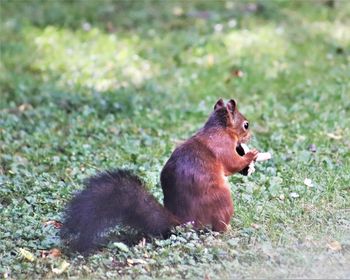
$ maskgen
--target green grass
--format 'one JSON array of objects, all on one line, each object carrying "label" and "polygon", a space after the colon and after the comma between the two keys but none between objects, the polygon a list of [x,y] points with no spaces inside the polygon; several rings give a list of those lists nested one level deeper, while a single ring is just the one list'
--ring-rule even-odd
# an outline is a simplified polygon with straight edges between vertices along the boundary
[{"label": "green grass", "polygon": [[[96,278],[118,277],[227,279],[240,277],[259,278],[350,278],[350,241],[350,6],[348,1],[336,1],[333,8],[326,5],[325,1],[262,1],[258,2],[174,1],[0,1],[0,29],[0,276],[14,279],[59,277]],[[220,97],[237,99],[240,109],[250,121],[255,136],[250,145],[273,154],[272,161],[257,165],[257,171],[250,177],[234,176],[230,178],[235,209],[230,229],[225,235],[208,232],[198,233],[188,229],[181,229],[168,240],[154,240],[125,248],[112,240],[103,250],[87,258],[69,253],[60,242],[57,229],[44,222],[62,219],[63,208],[75,191],[81,189],[84,178],[108,168],[121,167],[132,169],[145,180],[151,192],[160,200],[159,172],[177,142],[189,137],[204,123],[215,101]],[[59,247],[64,252],[59,258],[41,258],[41,251]],[[54,274],[53,269],[59,267],[64,260],[71,265],[61,274]],[[36,257],[33,261],[21,257],[20,247],[30,252]],[[308,178],[313,182],[309,188],[303,181]],[[244,74],[240,78],[234,74],[238,69]],[[308,148],[312,144],[316,146],[315,154]]]}]

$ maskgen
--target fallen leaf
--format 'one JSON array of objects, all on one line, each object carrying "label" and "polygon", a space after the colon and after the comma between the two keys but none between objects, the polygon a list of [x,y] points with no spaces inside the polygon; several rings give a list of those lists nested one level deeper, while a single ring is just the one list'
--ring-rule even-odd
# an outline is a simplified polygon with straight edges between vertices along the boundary
[{"label": "fallen leaf", "polygon": [[129,262],[130,260],[132,264],[147,264],[147,262],[145,260],[141,259],[128,259],[127,261]]},{"label": "fallen leaf", "polygon": [[69,266],[70,266],[70,262],[69,264],[68,262],[64,260],[58,268],[52,268],[52,272],[59,275],[66,271]]},{"label": "fallen leaf", "polygon": [[341,245],[338,241],[334,240],[327,244],[327,246],[331,251],[338,252],[342,250],[342,246]]},{"label": "fallen leaf", "polygon": [[25,249],[21,248],[19,248],[19,252],[20,256],[31,262],[32,262],[36,259],[35,258],[34,254],[33,254],[29,251]]},{"label": "fallen leaf", "polygon": [[27,111],[25,110],[31,109],[33,108],[31,104],[25,103],[23,104],[21,104],[18,108],[19,111],[22,112]]},{"label": "fallen leaf", "polygon": [[332,133],[327,133],[327,136],[332,139],[337,140],[343,139],[342,138],[342,136],[341,135],[337,135]]},{"label": "fallen leaf", "polygon": [[124,243],[120,242],[114,242],[113,245],[114,247],[119,249],[120,250],[124,252],[128,252],[129,250],[129,248]]}]

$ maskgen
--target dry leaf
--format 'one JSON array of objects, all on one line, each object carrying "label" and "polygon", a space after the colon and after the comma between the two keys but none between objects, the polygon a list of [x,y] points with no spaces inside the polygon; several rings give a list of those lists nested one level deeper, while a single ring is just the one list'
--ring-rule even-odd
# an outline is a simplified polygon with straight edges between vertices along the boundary
[{"label": "dry leaf", "polygon": [[27,111],[25,110],[31,109],[33,108],[31,104],[25,103],[23,104],[21,104],[18,108],[19,111],[22,112]]},{"label": "dry leaf", "polygon": [[119,249],[119,250],[124,252],[128,252],[129,250],[128,246],[121,242],[114,242],[113,245],[114,247]]},{"label": "dry leaf", "polygon": [[33,262],[35,260],[35,256],[32,253],[25,249],[21,248],[19,248],[19,252],[20,256],[24,258],[29,261]]},{"label": "dry leaf", "polygon": [[338,241],[334,240],[327,244],[327,246],[331,251],[338,252],[342,250],[342,246],[341,245]]},{"label": "dry leaf", "polygon": [[64,260],[58,268],[52,268],[52,272],[59,275],[66,271],[69,266],[70,266],[70,262],[69,264],[68,262]]},{"label": "dry leaf", "polygon": [[131,266],[137,264],[147,264],[147,262],[145,260],[141,259],[127,259],[127,262],[129,266]]},{"label": "dry leaf", "polygon": [[327,136],[332,139],[337,140],[339,140],[343,137],[341,135],[337,135],[332,133],[327,133]]}]

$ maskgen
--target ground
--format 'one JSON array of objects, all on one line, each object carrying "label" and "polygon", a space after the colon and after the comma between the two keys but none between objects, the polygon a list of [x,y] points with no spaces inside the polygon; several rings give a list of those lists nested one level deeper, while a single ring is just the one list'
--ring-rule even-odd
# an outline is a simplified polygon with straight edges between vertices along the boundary
[{"label": "ground", "polygon": [[[238,278],[350,278],[350,222],[350,1],[260,1],[256,2],[206,1],[11,1],[1,0],[0,19],[0,186],[0,276],[6,278],[108,278],[115,277],[228,279]],[[202,126],[219,97],[237,99],[239,108],[249,119],[254,137],[249,146],[272,153],[272,161],[257,164],[256,171],[250,178],[237,175],[230,177],[235,213],[228,233],[196,232],[190,229],[179,229],[167,240],[154,239],[132,246],[110,239],[100,251],[88,258],[69,252],[58,239],[58,228],[65,205],[76,191],[83,188],[83,179],[102,170],[118,167],[133,169],[146,183],[150,191],[162,202],[158,173],[178,141],[186,139]],[[44,257],[52,248],[59,248],[50,257]]]}]

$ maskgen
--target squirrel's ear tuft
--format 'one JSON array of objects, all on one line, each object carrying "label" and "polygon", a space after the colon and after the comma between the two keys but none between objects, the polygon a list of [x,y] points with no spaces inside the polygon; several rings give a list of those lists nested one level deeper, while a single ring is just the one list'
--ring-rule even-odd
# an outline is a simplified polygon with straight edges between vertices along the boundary
[{"label": "squirrel's ear tuft", "polygon": [[218,109],[223,108],[225,105],[224,101],[221,99],[219,99],[214,106],[214,111]]},{"label": "squirrel's ear tuft", "polygon": [[233,115],[237,108],[237,102],[233,99],[232,99],[230,100],[229,101],[226,106],[227,106],[228,111],[232,113]]}]

